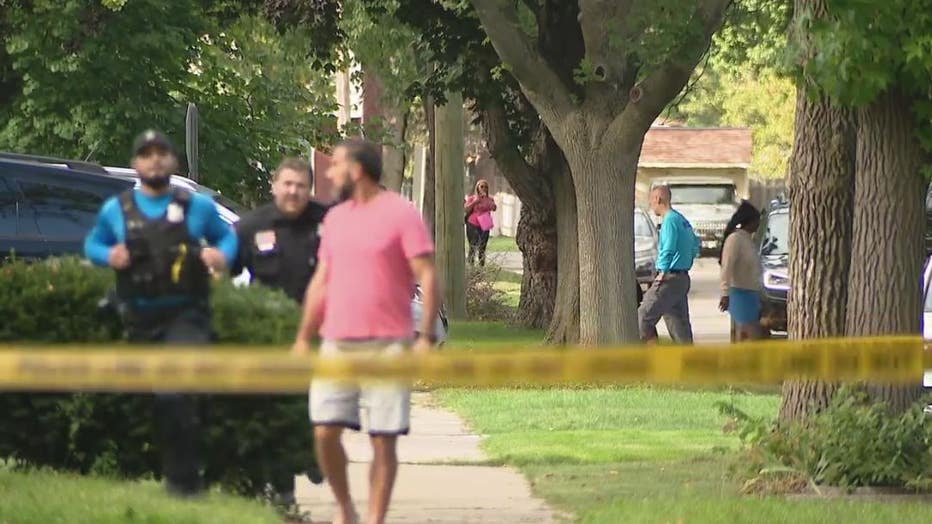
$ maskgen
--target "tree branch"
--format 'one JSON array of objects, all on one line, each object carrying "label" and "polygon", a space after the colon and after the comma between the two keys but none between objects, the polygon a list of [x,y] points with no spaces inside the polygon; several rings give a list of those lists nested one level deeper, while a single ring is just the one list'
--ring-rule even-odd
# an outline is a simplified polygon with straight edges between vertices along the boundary
[{"label": "tree branch", "polygon": [[536,47],[520,27],[517,11],[512,0],[471,0],[474,7],[487,34],[502,61],[506,64],[544,120],[551,128],[573,110],[574,105],[570,93],[560,80],[557,74],[543,58]]},{"label": "tree branch", "polygon": [[608,132],[616,136],[630,125],[646,130],[665,107],[685,86],[698,63],[708,50],[714,34],[722,25],[726,12],[734,0],[704,0],[699,4],[695,17],[695,23],[699,24],[700,35],[698,39],[688,39],[682,42],[676,51],[654,72],[648,76],[634,88],[631,99],[625,110],[615,119]]},{"label": "tree branch", "polygon": [[546,197],[547,186],[536,173],[534,169],[525,159],[512,136],[504,108],[500,102],[487,104],[480,112],[487,147],[491,156],[520,200],[534,206],[543,207],[551,200]]}]

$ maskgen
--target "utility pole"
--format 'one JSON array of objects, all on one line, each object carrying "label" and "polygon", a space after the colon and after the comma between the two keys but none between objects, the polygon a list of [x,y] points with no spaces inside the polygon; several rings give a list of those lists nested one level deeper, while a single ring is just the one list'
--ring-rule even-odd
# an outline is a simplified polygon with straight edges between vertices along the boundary
[{"label": "utility pole", "polygon": [[448,92],[446,105],[436,107],[435,114],[436,176],[435,183],[436,193],[435,226],[437,249],[437,264],[444,293],[444,304],[453,319],[462,319],[466,318],[465,261],[464,198],[464,125],[465,119],[462,94]]}]

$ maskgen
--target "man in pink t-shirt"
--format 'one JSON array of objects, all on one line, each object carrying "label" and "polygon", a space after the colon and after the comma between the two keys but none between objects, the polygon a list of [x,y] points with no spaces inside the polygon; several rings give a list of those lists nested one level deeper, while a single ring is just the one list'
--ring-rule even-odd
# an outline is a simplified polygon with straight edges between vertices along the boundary
[{"label": "man in pink t-shirt", "polygon": [[[306,293],[303,318],[293,350],[297,354],[307,354],[313,334],[318,331],[322,340],[320,354],[365,353],[390,354],[407,351],[415,331],[422,334],[412,345],[415,352],[428,352],[435,344],[434,327],[439,301],[431,237],[416,208],[397,194],[382,189],[379,184],[382,172],[380,147],[363,140],[350,140],[335,148],[331,165],[326,174],[344,202],[331,209],[324,220],[317,269]],[[340,437],[344,428],[361,429],[360,404],[368,410],[367,428],[373,447],[368,523],[381,524],[385,519],[397,470],[396,444],[397,436],[409,431],[410,391],[406,385],[393,383],[363,385],[314,380],[311,385],[309,404],[319,461],[338,503],[338,513],[334,523],[356,523],[356,516],[347,481],[346,469],[347,461]],[[415,330],[410,303],[417,281],[421,284],[424,295],[422,326]]]}]

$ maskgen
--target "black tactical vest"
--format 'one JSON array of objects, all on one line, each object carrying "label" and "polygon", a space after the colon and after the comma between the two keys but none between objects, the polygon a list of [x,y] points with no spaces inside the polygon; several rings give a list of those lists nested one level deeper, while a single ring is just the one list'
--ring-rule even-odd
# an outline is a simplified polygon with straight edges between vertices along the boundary
[{"label": "black tactical vest", "polygon": [[190,194],[183,190],[175,189],[165,215],[153,220],[143,215],[135,202],[133,189],[122,193],[119,198],[126,228],[126,244],[130,257],[130,265],[127,269],[117,271],[117,293],[123,299],[155,299],[165,297],[190,297],[194,299],[206,298],[209,292],[210,280],[208,269],[201,259],[199,242],[190,235],[187,224],[187,218],[190,202]]}]

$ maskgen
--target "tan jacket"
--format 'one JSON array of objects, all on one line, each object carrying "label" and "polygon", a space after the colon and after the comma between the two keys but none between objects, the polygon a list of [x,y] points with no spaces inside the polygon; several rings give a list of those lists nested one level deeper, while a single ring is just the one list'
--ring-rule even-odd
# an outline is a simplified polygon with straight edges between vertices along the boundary
[{"label": "tan jacket", "polygon": [[731,287],[750,290],[759,290],[761,286],[762,275],[760,258],[758,249],[751,235],[744,230],[738,229],[728,237],[723,245],[721,268],[721,287],[723,295],[727,294]]}]

